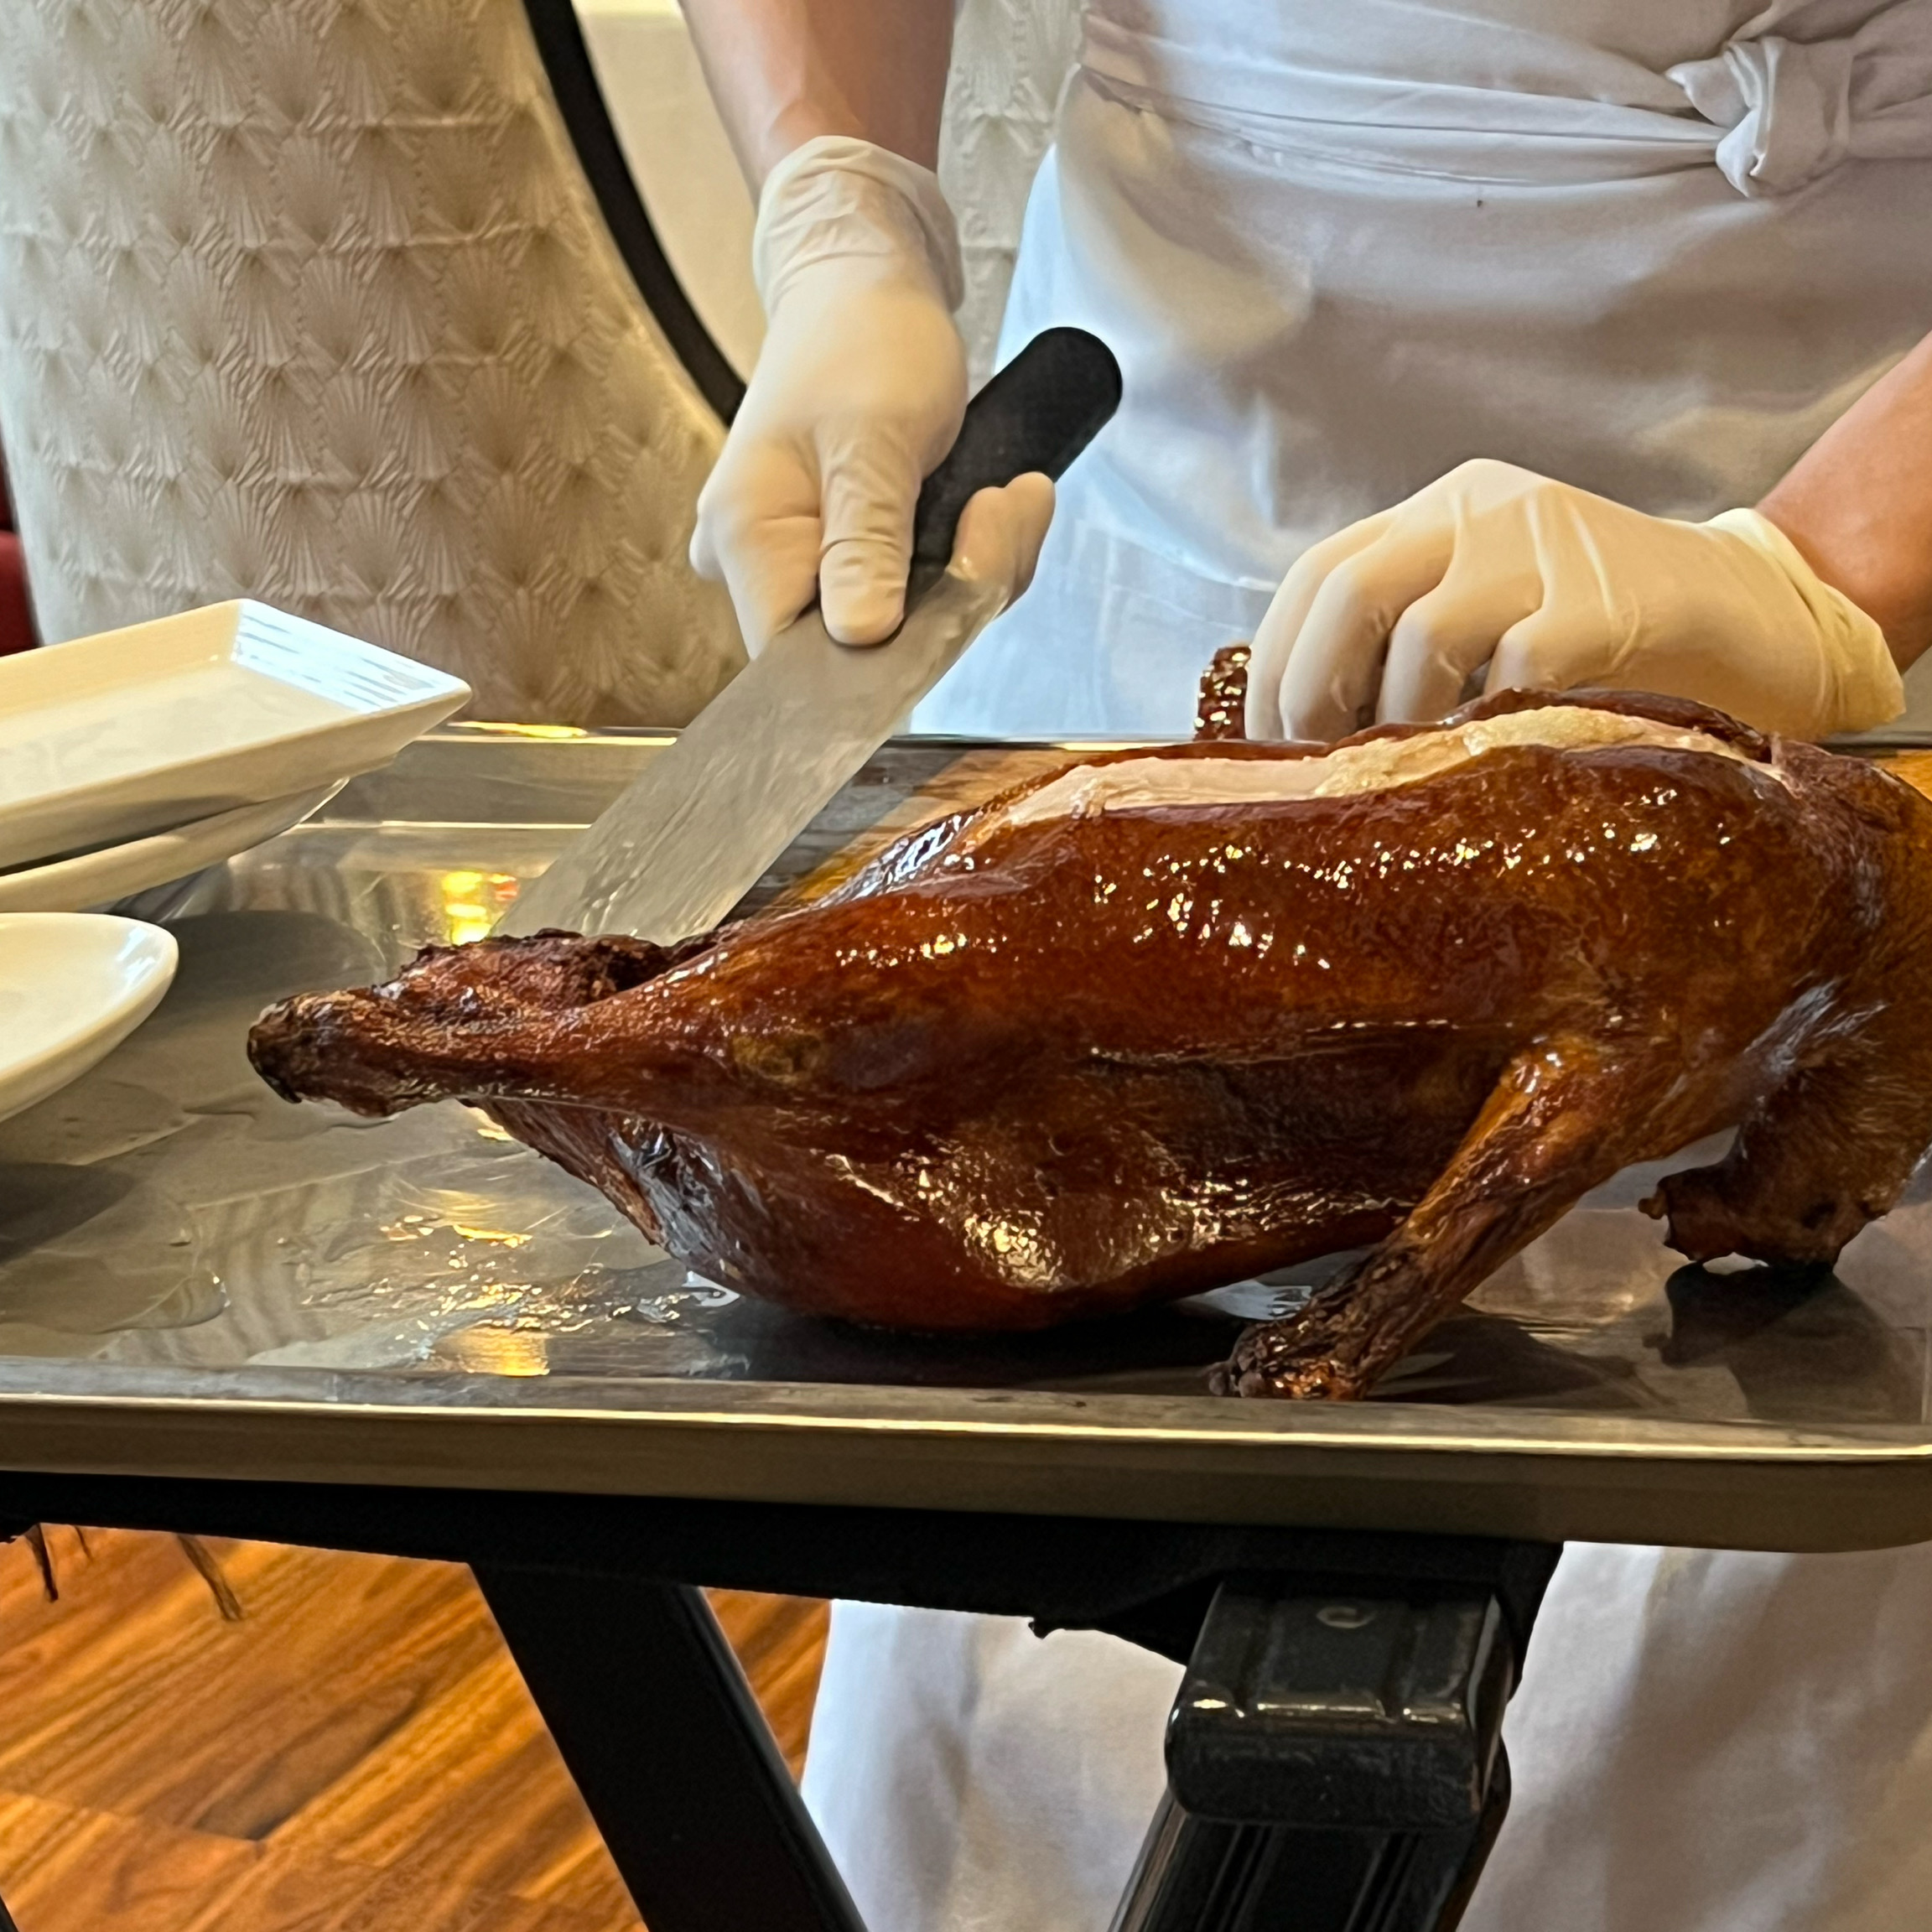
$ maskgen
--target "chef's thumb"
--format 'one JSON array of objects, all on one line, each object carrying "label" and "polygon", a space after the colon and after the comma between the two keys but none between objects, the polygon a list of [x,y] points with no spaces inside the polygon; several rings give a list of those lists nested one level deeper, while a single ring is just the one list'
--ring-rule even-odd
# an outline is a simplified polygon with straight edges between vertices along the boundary
[{"label": "chef's thumb", "polygon": [[891,450],[861,448],[836,458],[826,466],[823,486],[823,534],[818,574],[821,605],[827,629],[834,640],[848,645],[874,645],[889,637],[901,621],[911,548],[913,519],[921,480],[917,464]]},{"label": "chef's thumb", "polygon": [[963,576],[1007,583],[1009,602],[1021,595],[1030,586],[1054,512],[1055,495],[1052,480],[1041,473],[1030,471],[1004,486],[982,489],[966,503],[955,534],[952,567]]}]

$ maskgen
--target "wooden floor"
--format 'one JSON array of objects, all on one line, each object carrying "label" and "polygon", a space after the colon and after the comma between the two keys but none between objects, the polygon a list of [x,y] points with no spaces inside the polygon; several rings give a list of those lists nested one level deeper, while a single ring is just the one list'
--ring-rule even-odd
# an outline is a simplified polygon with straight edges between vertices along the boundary
[{"label": "wooden floor", "polygon": [[[71,1531],[50,1537],[63,1596],[46,1604],[26,1545],[0,1545],[0,1893],[23,1932],[636,1932],[637,1918],[466,1571],[454,1566],[249,1544],[212,1545],[246,1614],[227,1623],[173,1538],[95,1531],[86,1556]],[[724,1593],[713,1600],[795,1769],[800,1765],[823,1647],[823,1605]]]}]

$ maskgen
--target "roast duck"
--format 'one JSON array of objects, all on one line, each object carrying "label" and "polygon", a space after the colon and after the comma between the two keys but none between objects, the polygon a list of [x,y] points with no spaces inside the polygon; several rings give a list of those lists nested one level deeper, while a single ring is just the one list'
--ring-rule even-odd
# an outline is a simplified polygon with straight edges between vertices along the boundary
[{"label": "roast duck", "polygon": [[1379,728],[1327,748],[1210,740],[1088,756],[899,839],[826,897],[675,947],[561,932],[425,949],[387,985],[292,998],[265,1013],[250,1040],[254,1064],[279,1092],[377,1115],[457,1096],[602,1192],[652,1239],[716,1281],[810,1314],[910,1331],[1031,1329],[1181,1296],[1338,1249],[1370,1249],[1291,1317],[1247,1330],[1216,1385],[1246,1395],[1357,1397],[1501,1264],[1619,1168],[1737,1125],[1725,1159],[1668,1178],[1647,1205],[1686,1256],[1822,1265],[1896,1199],[1932,1132],[1932,802],[1870,763],[1763,735],[1700,705],[1643,695],[1509,693],[1432,726]]}]

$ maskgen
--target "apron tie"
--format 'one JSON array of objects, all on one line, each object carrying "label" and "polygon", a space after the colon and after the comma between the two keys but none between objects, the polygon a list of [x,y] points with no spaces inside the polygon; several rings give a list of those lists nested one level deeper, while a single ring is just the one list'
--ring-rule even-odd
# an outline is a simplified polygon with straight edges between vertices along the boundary
[{"label": "apron tie", "polygon": [[1667,70],[1704,119],[1725,130],[1715,152],[1716,163],[1737,191],[1752,198],[1791,194],[1829,173],[1848,158],[1881,159],[1932,156],[1932,0],[1897,0],[1851,37],[1803,43],[1769,35],[1737,37],[1711,58],[1679,64]]},{"label": "apron tie", "polygon": [[1536,187],[1641,177],[1716,164],[1738,193],[1753,199],[1792,194],[1848,160],[1932,160],[1932,0],[1900,0],[1871,8],[1856,33],[1805,42],[1765,30],[1793,17],[1792,0],[1769,0],[1753,23],[1708,56],[1660,71],[1583,40],[1560,41],[1561,16],[1538,43],[1543,67],[1509,66],[1509,39],[1496,51],[1444,0],[1397,7],[1410,42],[1398,44],[1388,9],[1352,0],[1362,44],[1353,50],[1310,35],[1297,8],[1254,8],[1261,21],[1249,35],[1215,29],[1217,10],[1166,0],[1089,0],[1081,65],[1110,95],[1161,116],[1231,134],[1296,161],[1464,180],[1514,181]]}]

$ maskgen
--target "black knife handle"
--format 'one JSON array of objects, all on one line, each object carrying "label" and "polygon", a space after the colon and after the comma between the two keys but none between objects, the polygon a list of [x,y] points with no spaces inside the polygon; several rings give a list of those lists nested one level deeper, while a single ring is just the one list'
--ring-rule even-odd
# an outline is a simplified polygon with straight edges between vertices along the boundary
[{"label": "black knife handle", "polygon": [[1115,413],[1122,394],[1122,377],[1114,356],[1096,336],[1076,327],[1057,327],[1042,331],[988,382],[968,405],[953,449],[923,483],[914,516],[913,564],[943,569],[951,558],[958,522],[969,499],[982,488],[1003,486],[1021,475],[1038,470],[1057,480]]}]

